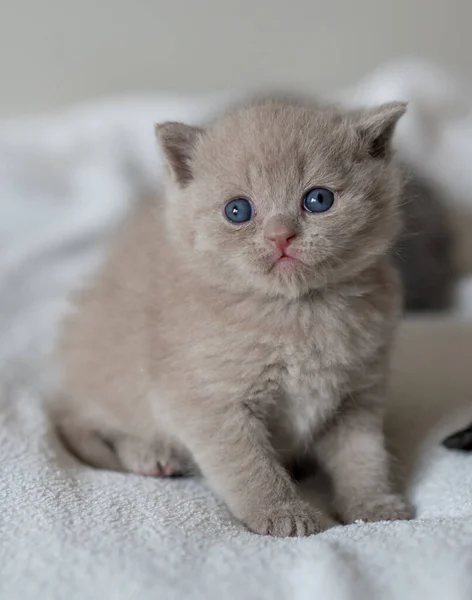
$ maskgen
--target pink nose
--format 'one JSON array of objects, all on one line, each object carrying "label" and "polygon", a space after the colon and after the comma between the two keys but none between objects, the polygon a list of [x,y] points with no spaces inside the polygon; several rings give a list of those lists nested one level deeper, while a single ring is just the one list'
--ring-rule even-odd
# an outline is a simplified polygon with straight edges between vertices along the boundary
[{"label": "pink nose", "polygon": [[268,223],[265,234],[266,239],[272,241],[279,249],[283,250],[289,245],[291,241],[296,235],[296,233],[292,227],[287,224],[281,223],[282,222],[272,221],[274,222]]}]

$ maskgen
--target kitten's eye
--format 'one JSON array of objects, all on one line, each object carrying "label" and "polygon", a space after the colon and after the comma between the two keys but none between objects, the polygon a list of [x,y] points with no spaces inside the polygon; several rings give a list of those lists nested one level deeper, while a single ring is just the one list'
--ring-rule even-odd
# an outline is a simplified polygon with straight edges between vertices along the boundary
[{"label": "kitten's eye", "polygon": [[324,188],[312,188],[305,196],[303,202],[303,207],[307,212],[314,213],[321,213],[330,209],[334,202],[334,194],[331,190]]},{"label": "kitten's eye", "polygon": [[226,217],[230,222],[237,223],[243,223],[251,220],[253,216],[254,212],[253,207],[250,201],[244,198],[236,198],[229,201],[226,205],[224,211]]}]

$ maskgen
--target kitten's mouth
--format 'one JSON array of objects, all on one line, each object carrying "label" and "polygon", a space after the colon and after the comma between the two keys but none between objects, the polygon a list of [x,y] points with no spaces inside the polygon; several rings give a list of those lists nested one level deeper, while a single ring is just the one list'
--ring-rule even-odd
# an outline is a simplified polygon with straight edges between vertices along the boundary
[{"label": "kitten's mouth", "polygon": [[296,266],[297,264],[301,264],[301,261],[289,254],[284,250],[279,257],[275,260],[274,267],[278,266],[282,268],[288,268]]},{"label": "kitten's mouth", "polygon": [[277,261],[277,264],[281,264],[285,265],[294,264],[297,262],[299,262],[298,260],[292,257],[286,255],[282,255]]}]

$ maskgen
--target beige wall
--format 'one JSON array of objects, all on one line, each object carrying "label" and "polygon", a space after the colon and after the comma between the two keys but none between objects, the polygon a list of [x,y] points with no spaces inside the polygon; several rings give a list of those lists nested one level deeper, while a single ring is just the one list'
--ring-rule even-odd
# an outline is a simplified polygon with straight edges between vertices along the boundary
[{"label": "beige wall", "polygon": [[472,65],[472,0],[251,0],[68,0],[0,0],[0,72],[1,78],[0,115],[44,109],[80,98],[124,91],[152,89],[197,90],[245,87],[264,83],[293,84],[328,90],[350,83],[379,63],[403,55],[423,56],[470,69]]}]

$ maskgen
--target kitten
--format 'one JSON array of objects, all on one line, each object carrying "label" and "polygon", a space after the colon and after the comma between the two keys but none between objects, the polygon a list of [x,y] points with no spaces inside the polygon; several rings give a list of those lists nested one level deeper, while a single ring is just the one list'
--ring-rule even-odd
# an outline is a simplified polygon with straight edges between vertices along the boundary
[{"label": "kitten", "polygon": [[449,216],[441,196],[425,181],[406,167],[403,168],[408,177],[403,190],[401,204],[404,224],[401,233],[392,250],[392,257],[400,272],[404,290],[404,310],[409,311],[440,311],[451,307],[454,288],[457,278],[453,257],[453,234]]},{"label": "kitten", "polygon": [[140,204],[119,235],[106,264],[89,288],[77,294],[75,313],[66,321],[58,349],[64,375],[54,413],[62,438],[74,453],[93,466],[154,475],[171,475],[200,470],[236,517],[254,532],[279,536],[309,535],[326,528],[329,518],[302,500],[288,469],[302,458],[316,457],[324,466],[334,483],[334,511],[343,523],[411,518],[412,511],[404,499],[392,491],[382,428],[390,349],[401,307],[400,284],[387,255],[400,226],[399,200],[403,178],[392,157],[391,140],[396,124],[407,108],[400,102],[353,113],[276,99],[259,100],[229,111],[204,128],[166,122],[156,128],[166,161],[167,187],[162,198]]}]

